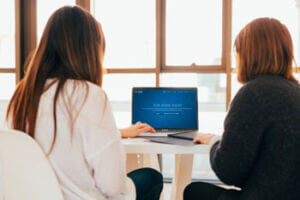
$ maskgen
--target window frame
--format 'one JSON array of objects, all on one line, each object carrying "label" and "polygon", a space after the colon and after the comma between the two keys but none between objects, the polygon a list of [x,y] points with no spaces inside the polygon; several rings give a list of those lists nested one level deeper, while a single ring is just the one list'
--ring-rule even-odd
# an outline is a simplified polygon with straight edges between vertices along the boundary
[{"label": "window frame", "polygon": [[[219,73],[227,75],[226,98],[226,109],[228,109],[231,97],[231,70],[232,72],[231,63],[231,43],[232,9],[232,0],[222,0],[222,52],[221,65],[198,65],[194,64],[189,66],[174,66],[166,65],[166,0],[156,0],[156,64],[155,68],[106,68],[106,72],[108,73],[155,73],[156,77],[156,87],[160,87],[160,74],[165,73]],[[95,12],[94,0],[92,0],[93,9],[92,10],[94,14]]]},{"label": "window frame", "polygon": [[[105,73],[112,74],[124,74],[131,73],[135,74],[144,73],[154,73],[156,78],[155,84],[158,88],[160,85],[160,74],[165,73],[205,73],[226,74],[226,109],[228,109],[230,103],[232,86],[231,82],[232,74],[236,72],[232,67],[231,55],[232,49],[231,45],[232,43],[232,6],[233,0],[222,0],[222,56],[220,65],[198,65],[194,64],[187,66],[174,66],[166,65],[166,0],[156,0],[156,6],[156,64],[151,68],[107,68]],[[23,70],[23,66],[27,56],[36,48],[37,44],[37,0],[15,0],[15,18],[16,22],[15,29],[16,64],[14,68],[0,68],[0,73],[16,73],[16,83],[18,83],[24,75]],[[76,5],[80,6],[89,11],[95,14],[95,0],[76,0]],[[300,66],[292,68],[295,73],[300,73]],[[300,0],[296,0],[297,3]]]}]

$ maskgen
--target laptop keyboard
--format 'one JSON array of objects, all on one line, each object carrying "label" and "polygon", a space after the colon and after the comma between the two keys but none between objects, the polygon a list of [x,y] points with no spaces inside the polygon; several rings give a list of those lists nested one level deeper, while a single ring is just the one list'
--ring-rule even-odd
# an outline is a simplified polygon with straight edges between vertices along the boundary
[{"label": "laptop keyboard", "polygon": [[139,135],[139,137],[166,137],[171,134],[175,134],[180,133],[189,132],[186,130],[179,130],[175,131],[176,130],[172,131],[157,131],[156,133],[146,132]]}]

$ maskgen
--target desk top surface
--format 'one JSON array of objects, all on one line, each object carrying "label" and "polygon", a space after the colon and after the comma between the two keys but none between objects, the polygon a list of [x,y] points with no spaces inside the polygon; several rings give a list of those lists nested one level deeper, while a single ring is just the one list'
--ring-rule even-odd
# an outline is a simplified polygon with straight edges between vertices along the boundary
[{"label": "desk top surface", "polygon": [[122,139],[122,143],[125,149],[126,154],[127,153],[131,153],[152,154],[152,153],[159,154],[208,154],[210,149],[210,145],[201,145],[201,144],[193,146],[184,146],[167,144],[157,143],[151,142],[146,139],[142,138],[134,138],[132,139]]}]

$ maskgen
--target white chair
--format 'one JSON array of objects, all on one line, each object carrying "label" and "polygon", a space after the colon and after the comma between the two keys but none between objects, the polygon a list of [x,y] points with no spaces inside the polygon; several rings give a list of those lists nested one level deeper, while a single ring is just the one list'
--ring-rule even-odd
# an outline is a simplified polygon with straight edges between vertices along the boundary
[{"label": "white chair", "polygon": [[49,163],[46,157],[37,143],[29,136],[19,131],[7,130],[0,130],[0,200],[4,199],[7,200],[62,200],[64,199],[58,182],[54,172]]}]

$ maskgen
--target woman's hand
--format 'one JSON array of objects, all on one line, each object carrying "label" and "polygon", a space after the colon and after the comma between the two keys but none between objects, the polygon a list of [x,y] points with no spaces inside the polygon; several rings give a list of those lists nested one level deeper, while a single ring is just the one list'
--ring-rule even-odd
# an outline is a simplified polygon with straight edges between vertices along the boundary
[{"label": "woman's hand", "polygon": [[210,143],[211,139],[216,135],[213,134],[200,134],[196,137],[195,137],[193,141],[195,142],[193,143],[197,143],[206,144],[206,145]]},{"label": "woman's hand", "polygon": [[141,133],[148,132],[154,133],[156,132],[154,128],[153,128],[149,125],[145,123],[137,122],[136,124],[124,129],[120,129],[121,134],[123,138],[133,138],[141,134]]}]

